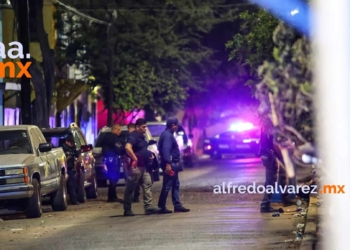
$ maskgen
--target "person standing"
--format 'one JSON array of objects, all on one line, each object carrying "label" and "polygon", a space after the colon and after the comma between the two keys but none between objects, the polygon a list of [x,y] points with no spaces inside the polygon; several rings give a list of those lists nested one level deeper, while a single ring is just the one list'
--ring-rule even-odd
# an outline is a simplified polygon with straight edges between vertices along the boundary
[{"label": "person standing", "polygon": [[[265,183],[265,187],[270,186],[275,187],[275,183],[279,180],[279,184],[283,187],[287,186],[289,181],[286,175],[286,172],[283,166],[279,166],[284,162],[280,151],[274,141],[275,140],[274,136],[272,132],[270,133],[266,128],[262,127],[261,131],[260,140],[260,149],[259,154],[261,158],[263,164],[266,170],[265,173],[266,178]],[[267,213],[278,212],[280,209],[275,209],[271,207],[271,199],[273,194],[269,192],[266,192],[261,203],[260,208],[260,213]],[[290,196],[289,192],[283,192],[282,195],[282,201],[284,206],[288,206],[296,204],[296,200]]]},{"label": "person standing", "polygon": [[67,185],[67,189],[72,205],[79,205],[79,204],[76,191],[77,191],[76,168],[76,164],[82,160],[82,156],[78,150],[76,150],[75,143],[73,135],[70,134],[66,137],[65,142],[62,146],[64,152],[66,156],[67,166],[67,172],[68,176]]},{"label": "person standing", "polygon": [[106,159],[106,163],[108,174],[109,183],[108,194],[108,202],[123,202],[123,200],[117,197],[116,190],[117,184],[119,180],[120,176],[121,158],[124,153],[124,149],[123,145],[125,140],[121,135],[121,128],[119,124],[113,125],[110,133],[103,138],[102,145],[102,156]]},{"label": "person standing", "polygon": [[167,213],[172,213],[172,211],[166,208],[166,202],[169,191],[172,190],[172,201],[174,208],[174,212],[188,212],[191,210],[186,208],[181,204],[179,194],[180,184],[178,175],[180,170],[179,164],[180,158],[180,152],[178,144],[174,136],[174,132],[176,132],[178,128],[178,122],[177,118],[168,118],[166,125],[166,129],[161,135],[159,141],[159,148],[161,160],[161,167],[164,172],[163,180],[163,184],[161,192],[159,199],[158,206],[161,209],[160,213],[166,214]]},{"label": "person standing", "polygon": [[141,118],[137,120],[135,125],[136,129],[130,134],[127,142],[125,148],[126,152],[131,159],[131,163],[127,171],[128,175],[124,196],[124,216],[134,216],[134,213],[132,211],[131,205],[133,198],[133,193],[137,184],[140,183],[142,187],[143,191],[143,196],[145,212],[146,215],[158,213],[160,210],[157,208],[152,206],[152,201],[153,201],[151,189],[152,185],[152,181],[149,166],[150,166],[151,156],[148,150],[148,144],[145,139],[145,135],[147,126],[146,120]]},{"label": "person standing", "polygon": [[[140,198],[139,200],[141,186],[139,182],[136,186],[135,190],[134,191],[133,202],[137,203],[140,202]],[[134,123],[130,123],[129,125],[128,123],[128,127],[127,125],[129,135],[134,131],[135,131],[136,127],[135,129],[135,125]],[[126,160],[126,164],[129,164],[130,163],[129,158],[130,159],[126,154],[126,156],[128,159]],[[127,173],[126,170],[125,173]],[[127,137],[126,140],[128,139]]]}]

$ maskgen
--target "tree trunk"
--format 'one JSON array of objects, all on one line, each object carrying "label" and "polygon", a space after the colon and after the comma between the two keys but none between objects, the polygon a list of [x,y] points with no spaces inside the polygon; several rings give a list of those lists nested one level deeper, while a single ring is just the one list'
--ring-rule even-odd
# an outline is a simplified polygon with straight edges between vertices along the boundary
[{"label": "tree trunk", "polygon": [[[34,124],[40,127],[49,127],[49,114],[51,106],[54,80],[54,52],[50,49],[47,34],[44,29],[43,12],[43,0],[32,0],[28,3],[34,3],[35,9],[34,8],[38,37],[39,37],[40,47],[42,54],[43,58],[43,62],[44,78],[42,73],[36,64],[36,60],[33,58],[31,58],[32,63],[29,69],[32,76],[31,80],[34,86],[35,94],[34,108],[33,117]],[[13,6],[16,19],[18,16],[18,11],[16,7],[16,0],[11,0],[11,5]],[[33,6],[32,4],[29,6]]]},{"label": "tree trunk", "polygon": [[30,67],[30,72],[32,76],[32,82],[34,86],[35,92],[34,109],[33,116],[35,123],[33,123],[39,127],[46,128],[50,127],[49,126],[49,110],[48,110],[46,105],[47,101],[46,96],[46,88],[42,73],[39,69],[36,64],[36,60],[32,59],[33,62]]},{"label": "tree trunk", "polygon": [[[51,108],[52,104],[52,99],[54,84],[55,71],[55,67],[54,50],[50,48],[49,40],[48,39],[48,35],[44,29],[43,10],[43,4],[44,0],[30,0],[34,1],[35,9],[36,24],[38,37],[43,59],[43,63],[44,79],[46,87],[46,97],[47,103],[45,104],[47,108],[47,112],[49,112]],[[49,117],[49,114],[46,116]]]}]

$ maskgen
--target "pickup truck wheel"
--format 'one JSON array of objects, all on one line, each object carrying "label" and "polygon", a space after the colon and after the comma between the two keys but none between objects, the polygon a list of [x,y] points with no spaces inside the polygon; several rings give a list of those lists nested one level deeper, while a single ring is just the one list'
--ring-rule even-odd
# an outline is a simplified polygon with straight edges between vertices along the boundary
[{"label": "pickup truck wheel", "polygon": [[98,195],[97,189],[97,185],[96,176],[95,178],[94,176],[93,181],[90,186],[86,189],[86,194],[88,199],[96,199]]},{"label": "pickup truck wheel", "polygon": [[41,199],[42,199],[41,195],[40,186],[37,180],[33,178],[32,183],[32,184],[34,188],[34,192],[32,196],[33,197],[28,198],[27,204],[25,212],[27,218],[40,218],[42,214],[42,203]]},{"label": "pickup truck wheel", "polygon": [[77,199],[79,203],[84,203],[86,200],[86,195],[84,183],[85,181],[85,176],[83,170],[81,170],[80,173],[78,184],[77,195]]},{"label": "pickup truck wheel", "polygon": [[64,175],[61,175],[60,178],[59,188],[55,193],[51,195],[51,205],[53,210],[56,211],[63,211],[67,209],[67,203],[68,205],[67,198],[67,192],[66,181]]}]

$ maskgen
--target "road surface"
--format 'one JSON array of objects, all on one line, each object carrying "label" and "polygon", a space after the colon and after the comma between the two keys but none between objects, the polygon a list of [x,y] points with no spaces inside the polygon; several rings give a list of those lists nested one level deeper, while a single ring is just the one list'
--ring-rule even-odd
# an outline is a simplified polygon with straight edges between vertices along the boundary
[{"label": "road surface", "polygon": [[[133,212],[138,215],[134,217],[123,217],[122,203],[106,203],[106,188],[99,188],[99,198],[95,200],[90,200],[78,206],[69,206],[68,210],[63,212],[52,212],[50,206],[45,206],[45,212],[41,219],[27,219],[22,216],[4,216],[0,224],[0,233],[1,249],[77,249],[145,249],[175,250],[197,249],[293,249],[295,236],[291,233],[302,219],[297,219],[293,216],[296,206],[287,207],[284,214],[279,217],[273,217],[269,214],[260,214],[258,210],[262,194],[213,194],[214,185],[231,182],[236,185],[264,184],[264,170],[259,159],[224,159],[220,161],[202,160],[193,169],[186,169],[180,173],[181,191],[181,199],[184,206],[190,208],[192,212],[161,215],[144,215],[142,203],[133,204]],[[156,182],[153,189],[155,206],[157,204],[160,188],[160,182]],[[118,196],[122,194],[124,187],[120,186],[118,190]],[[168,208],[173,209],[170,196],[168,202]]]}]

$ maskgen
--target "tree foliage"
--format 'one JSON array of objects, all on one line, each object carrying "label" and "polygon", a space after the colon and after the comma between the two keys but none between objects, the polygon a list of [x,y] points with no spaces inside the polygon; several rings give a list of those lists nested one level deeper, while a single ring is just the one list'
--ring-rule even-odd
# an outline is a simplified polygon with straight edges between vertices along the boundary
[{"label": "tree foliage", "polygon": [[274,32],[273,39],[275,46],[273,54],[274,58],[274,62],[266,62],[259,68],[258,72],[262,80],[257,86],[257,90],[256,95],[260,101],[261,105],[259,111],[263,114],[265,114],[272,118],[271,102],[267,94],[272,93],[274,103],[279,125],[283,133],[291,134],[293,136],[300,134],[299,138],[293,138],[300,142],[301,135],[304,139],[301,142],[309,141],[313,141],[312,102],[313,91],[312,80],[312,67],[310,43],[306,37],[302,37],[294,30],[281,22]]},{"label": "tree foliage", "polygon": [[[65,12],[69,20],[58,19],[57,26],[62,33],[64,24],[71,24],[64,32],[71,39],[68,43],[60,46],[58,50],[61,55],[58,60],[63,64],[67,62],[84,65],[88,75],[93,76],[92,86],[99,85],[105,93],[104,98],[108,102],[107,96],[109,79],[109,45],[113,45],[113,62],[114,106],[115,110],[122,110],[147,107],[163,114],[172,112],[181,107],[188,96],[188,89],[203,89],[206,71],[210,71],[210,60],[213,50],[205,46],[201,42],[203,35],[211,30],[214,24],[228,20],[231,12],[222,8],[214,8],[219,4],[225,2],[220,0],[212,3],[208,0],[196,1],[192,0],[170,1],[117,1],[92,0],[87,4],[77,0],[74,6],[82,11],[86,9],[93,9],[95,12],[88,12],[89,15],[112,24],[110,28],[110,37],[107,36],[107,26],[92,23],[89,19],[77,18],[75,14],[61,8],[59,15]],[[112,17],[113,13],[117,15],[116,21]],[[194,68],[198,69],[196,73],[192,73]]]},{"label": "tree foliage", "polygon": [[272,53],[274,45],[272,39],[272,35],[279,22],[278,19],[263,9],[258,9],[258,11],[246,11],[240,14],[239,16],[241,20],[240,32],[233,37],[230,41],[226,43],[226,47],[230,50],[229,60],[236,60],[246,67],[250,75],[250,80],[246,83],[254,83],[253,87],[258,80],[257,69],[265,61],[272,61],[273,57]]}]

